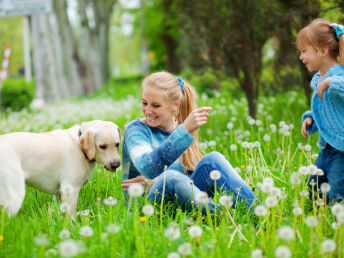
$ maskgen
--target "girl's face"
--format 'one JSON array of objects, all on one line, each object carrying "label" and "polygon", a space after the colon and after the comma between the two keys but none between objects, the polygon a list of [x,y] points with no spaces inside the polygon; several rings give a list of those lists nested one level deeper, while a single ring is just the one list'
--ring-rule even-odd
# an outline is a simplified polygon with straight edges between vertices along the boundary
[{"label": "girl's face", "polygon": [[321,55],[321,51],[318,50],[313,47],[314,46],[308,45],[303,46],[305,47],[300,48],[300,51],[301,53],[299,58],[305,65],[310,72],[315,71],[319,71],[322,65],[323,60],[323,56]]},{"label": "girl's face", "polygon": [[179,106],[177,103],[173,103],[168,99],[165,96],[162,91],[148,86],[145,86],[142,90],[142,103],[141,107],[142,111],[145,116],[147,125],[153,127],[157,127],[169,131],[173,130],[174,122],[174,114]]}]

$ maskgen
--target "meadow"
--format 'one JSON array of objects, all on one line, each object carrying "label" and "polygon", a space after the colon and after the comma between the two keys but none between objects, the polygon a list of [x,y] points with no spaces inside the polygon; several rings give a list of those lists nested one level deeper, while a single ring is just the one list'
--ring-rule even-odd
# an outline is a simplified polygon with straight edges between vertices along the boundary
[{"label": "meadow", "polygon": [[[310,173],[321,173],[312,166],[319,152],[316,134],[304,139],[300,132],[301,114],[309,108],[305,96],[296,91],[259,98],[256,120],[248,116],[247,103],[244,97],[235,98],[228,92],[216,92],[212,98],[200,93],[198,104],[213,107],[208,123],[200,129],[201,147],[205,153],[216,151],[223,153],[259,198],[251,212],[239,205],[235,210],[230,207],[230,198],[224,199],[218,192],[213,200],[220,206],[215,215],[202,216],[199,211],[184,211],[172,204],[163,202],[151,203],[144,197],[132,197],[129,206],[125,199],[121,185],[121,171],[112,174],[100,166],[96,168],[89,183],[84,186],[79,195],[76,220],[72,222],[58,199],[28,187],[22,208],[15,217],[9,218],[2,212],[0,222],[0,257],[204,257],[344,257],[344,205],[327,205],[325,200],[309,200],[305,181]],[[126,123],[140,116],[139,82],[109,86],[90,98],[74,99],[33,109],[3,114],[0,123],[0,133],[19,131],[39,132],[68,127],[81,122],[96,119],[109,120],[119,125],[123,133]]]}]

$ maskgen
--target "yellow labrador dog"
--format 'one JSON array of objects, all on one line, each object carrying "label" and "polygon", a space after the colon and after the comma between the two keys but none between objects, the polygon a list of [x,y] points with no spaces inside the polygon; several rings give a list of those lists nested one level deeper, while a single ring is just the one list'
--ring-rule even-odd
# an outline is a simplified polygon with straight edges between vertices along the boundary
[{"label": "yellow labrador dog", "polygon": [[25,184],[36,188],[46,193],[55,194],[61,193],[62,202],[67,202],[70,206],[70,213],[74,216],[79,192],[82,186],[87,183],[97,162],[103,164],[106,169],[112,172],[116,171],[120,164],[120,157],[118,151],[120,140],[120,130],[118,126],[111,122],[96,120],[77,125],[65,130],[56,130],[44,133],[35,133],[19,132],[2,135],[0,137],[0,205],[10,216],[16,214],[21,207],[25,194]]}]

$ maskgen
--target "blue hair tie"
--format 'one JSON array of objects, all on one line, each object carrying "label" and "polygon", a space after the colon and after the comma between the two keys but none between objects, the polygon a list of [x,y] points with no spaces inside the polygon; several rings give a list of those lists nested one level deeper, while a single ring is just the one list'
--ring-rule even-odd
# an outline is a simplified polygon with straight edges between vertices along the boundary
[{"label": "blue hair tie", "polygon": [[335,31],[337,39],[339,40],[341,35],[344,34],[344,26],[340,24],[333,23],[329,25],[330,27],[335,28]]},{"label": "blue hair tie", "polygon": [[176,77],[176,78],[180,86],[182,92],[184,88],[184,82],[181,76],[180,76]]}]

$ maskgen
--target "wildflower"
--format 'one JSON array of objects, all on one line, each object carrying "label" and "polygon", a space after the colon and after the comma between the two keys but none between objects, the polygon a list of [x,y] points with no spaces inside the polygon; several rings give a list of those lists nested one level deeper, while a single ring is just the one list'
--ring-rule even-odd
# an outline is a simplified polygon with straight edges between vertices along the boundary
[{"label": "wildflower", "polygon": [[208,144],[210,147],[214,147],[216,144],[216,142],[212,140],[213,141],[209,141]]},{"label": "wildflower", "polygon": [[185,222],[187,225],[192,225],[194,221],[192,217],[188,218],[185,220]]},{"label": "wildflower", "polygon": [[138,197],[142,196],[144,192],[144,188],[141,184],[137,183],[134,183],[130,185],[128,189],[128,194],[132,197]]},{"label": "wildflower", "polygon": [[310,227],[316,227],[318,224],[318,219],[314,216],[310,216],[306,218],[305,223]]},{"label": "wildflower", "polygon": [[304,147],[305,150],[307,151],[311,151],[311,146],[308,144],[307,143]]},{"label": "wildflower", "polygon": [[89,226],[85,226],[81,228],[80,231],[79,230],[81,236],[85,237],[89,237],[93,235],[93,229]]},{"label": "wildflower", "polygon": [[315,174],[319,176],[323,176],[324,174],[323,170],[318,168],[319,169],[317,169]]},{"label": "wildflower", "polygon": [[192,253],[192,247],[190,243],[188,242],[186,242],[182,244],[178,247],[178,251],[181,255],[186,256],[191,255]]},{"label": "wildflower", "polygon": [[263,138],[263,140],[267,142],[271,140],[271,137],[267,134],[265,134]]},{"label": "wildflower", "polygon": [[337,222],[333,222],[332,224],[332,228],[335,230],[339,229],[340,225],[341,224]]},{"label": "wildflower", "polygon": [[258,126],[262,125],[262,121],[260,120],[256,120],[256,122],[255,122],[257,126]]},{"label": "wildflower", "polygon": [[309,194],[307,190],[304,190],[299,193],[300,195],[301,196],[305,196],[303,197],[308,196],[308,194]]},{"label": "wildflower", "polygon": [[254,249],[251,253],[251,258],[263,258],[263,251],[260,249]]},{"label": "wildflower", "polygon": [[318,199],[315,201],[316,205],[320,206],[324,206],[325,202],[324,203],[323,199]]},{"label": "wildflower", "polygon": [[289,247],[285,246],[279,246],[275,251],[275,257],[282,258],[287,258],[291,257],[291,251]]},{"label": "wildflower", "polygon": [[244,135],[248,137],[249,135],[250,137],[250,131],[246,130],[244,133]]},{"label": "wildflower", "polygon": [[86,210],[84,210],[80,211],[80,215],[85,216],[85,217],[89,216],[90,212],[87,208]]},{"label": "wildflower", "polygon": [[255,124],[255,120],[251,118],[251,119],[248,120],[249,125],[254,125]]},{"label": "wildflower", "polygon": [[188,229],[189,234],[191,238],[198,238],[202,235],[202,231],[201,227],[200,227],[196,225],[192,226]]},{"label": "wildflower", "polygon": [[169,253],[167,257],[168,258],[180,258],[180,255],[176,252],[171,252],[173,253]]},{"label": "wildflower", "polygon": [[120,227],[118,225],[114,224],[110,224],[106,227],[106,231],[111,234],[114,234],[119,232],[120,231]]},{"label": "wildflower", "polygon": [[203,205],[205,205],[207,203],[208,199],[208,194],[205,192],[200,192],[196,195],[195,199],[197,200],[195,201]]},{"label": "wildflower", "polygon": [[231,152],[232,151],[236,151],[237,150],[237,146],[235,144],[231,144],[230,147]]},{"label": "wildflower", "polygon": [[339,213],[344,212],[344,206],[341,204],[338,203],[334,204],[331,208],[332,213],[333,213],[336,217]]},{"label": "wildflower", "polygon": [[270,124],[270,127],[269,125],[271,132],[275,133],[273,132],[276,132],[276,125],[274,124]]},{"label": "wildflower", "polygon": [[34,238],[34,243],[35,241],[36,245],[41,246],[47,246],[49,243],[49,241],[46,235],[47,234],[41,234],[39,235]]},{"label": "wildflower", "polygon": [[316,175],[317,174],[317,170],[318,168],[314,165],[312,164],[307,167],[308,171],[309,174],[312,175]]},{"label": "wildflower", "polygon": [[231,207],[233,204],[233,200],[232,196],[228,196],[224,195],[226,196],[221,196],[219,200],[220,205],[226,207]]},{"label": "wildflower", "polygon": [[265,201],[265,205],[269,208],[271,208],[277,205],[278,202],[276,198],[272,196],[270,196],[266,198]]},{"label": "wildflower", "polygon": [[177,229],[174,225],[170,225],[165,231],[165,236],[171,240],[174,240],[179,238],[180,236],[180,231],[178,227]]},{"label": "wildflower", "polygon": [[62,193],[68,195],[73,193],[73,186],[69,184],[65,184],[63,185],[62,185],[60,190],[61,192]]},{"label": "wildflower", "polygon": [[267,214],[267,210],[265,206],[261,205],[257,205],[259,206],[256,206],[254,211],[257,216],[265,216]]},{"label": "wildflower", "polygon": [[117,199],[115,199],[115,198],[111,196],[105,199],[104,200],[104,204],[108,206],[113,206],[117,204]]},{"label": "wildflower", "polygon": [[336,244],[334,240],[330,239],[327,239],[323,241],[321,245],[321,251],[325,253],[329,253],[335,251],[336,247]]},{"label": "wildflower", "polygon": [[298,171],[299,174],[302,175],[308,175],[309,173],[309,172],[306,166],[301,166]]},{"label": "wildflower", "polygon": [[0,235],[0,242],[4,241],[4,236],[2,235]]},{"label": "wildflower", "polygon": [[279,198],[282,199],[282,190],[280,188],[274,187],[273,186],[271,193],[271,197],[273,197],[279,199]]},{"label": "wildflower", "polygon": [[64,204],[63,202],[60,206],[60,209],[62,213],[69,213],[71,211],[71,207],[69,203],[64,202]]},{"label": "wildflower", "polygon": [[305,149],[303,148],[305,147],[301,144],[303,143],[298,143],[298,148],[301,150]]},{"label": "wildflower", "polygon": [[290,226],[284,226],[278,229],[278,235],[280,239],[288,241],[294,239],[295,232],[294,231]]},{"label": "wildflower", "polygon": [[291,174],[290,179],[290,183],[293,185],[299,185],[301,183],[301,179],[298,174],[294,172],[294,173]]},{"label": "wildflower", "polygon": [[241,165],[241,169],[245,169],[245,165]]},{"label": "wildflower", "polygon": [[301,208],[299,207],[295,207],[292,211],[294,215],[298,216],[302,214],[303,212]]},{"label": "wildflower", "polygon": [[220,179],[221,175],[221,172],[217,170],[214,170],[210,172],[210,177],[212,180],[216,180]]},{"label": "wildflower", "polygon": [[344,212],[341,212],[337,214],[336,217],[337,221],[342,224],[344,223]]},{"label": "wildflower", "polygon": [[152,205],[148,204],[147,204],[143,206],[142,211],[145,215],[149,217],[153,215],[154,213],[154,207]]},{"label": "wildflower", "polygon": [[64,241],[59,244],[59,251],[62,256],[68,257],[72,257],[78,255],[80,251],[79,249],[79,245],[78,245],[77,241],[70,239]]},{"label": "wildflower", "polygon": [[69,230],[66,229],[62,230],[59,234],[59,238],[62,239],[68,239],[70,237],[70,233]]},{"label": "wildflower", "polygon": [[139,221],[141,222],[145,222],[149,219],[147,217],[143,216],[139,218]]},{"label": "wildflower", "polygon": [[311,158],[312,156],[312,159],[317,159],[318,158],[318,154],[312,154]]},{"label": "wildflower", "polygon": [[232,130],[234,126],[232,122],[228,122],[230,123],[227,123],[227,128],[231,130],[231,128]]}]

